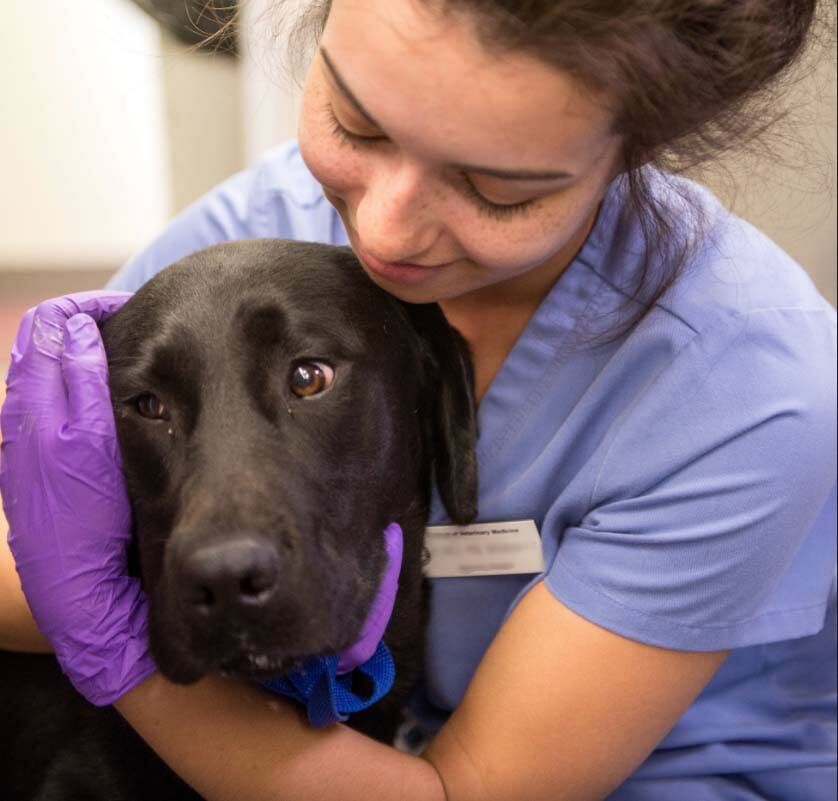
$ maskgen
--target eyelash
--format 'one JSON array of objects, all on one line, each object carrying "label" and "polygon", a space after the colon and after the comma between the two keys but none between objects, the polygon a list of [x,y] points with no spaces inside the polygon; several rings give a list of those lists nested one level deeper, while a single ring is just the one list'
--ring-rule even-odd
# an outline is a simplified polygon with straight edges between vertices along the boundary
[{"label": "eyelash", "polygon": [[[528,200],[513,204],[499,204],[493,203],[480,194],[466,173],[460,171],[459,176],[461,180],[460,190],[476,204],[481,213],[496,219],[506,219],[526,211],[535,204],[536,200]],[[373,145],[386,139],[382,136],[364,136],[355,134],[348,130],[340,123],[335,114],[333,108],[329,105],[328,110],[331,133],[343,143],[354,148]]]}]

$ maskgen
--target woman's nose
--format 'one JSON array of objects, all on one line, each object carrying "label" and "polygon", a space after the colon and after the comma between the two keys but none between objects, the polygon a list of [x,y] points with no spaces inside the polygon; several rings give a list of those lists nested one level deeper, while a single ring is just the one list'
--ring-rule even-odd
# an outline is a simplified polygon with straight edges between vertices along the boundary
[{"label": "woman's nose", "polygon": [[437,221],[438,212],[431,198],[432,190],[429,177],[419,169],[409,164],[399,163],[376,170],[358,204],[355,215],[355,223],[361,246],[375,257],[386,262],[420,262],[431,251],[440,234],[441,228]]}]

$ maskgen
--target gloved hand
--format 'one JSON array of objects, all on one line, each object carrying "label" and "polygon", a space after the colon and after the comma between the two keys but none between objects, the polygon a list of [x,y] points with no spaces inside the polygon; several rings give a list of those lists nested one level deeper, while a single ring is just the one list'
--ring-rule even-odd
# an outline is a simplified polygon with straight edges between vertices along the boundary
[{"label": "gloved hand", "polygon": [[155,671],[147,644],[145,600],[138,581],[127,576],[127,545],[131,532],[130,508],[124,484],[107,379],[107,362],[96,323],[114,313],[130,297],[130,293],[86,292],[46,301],[25,314],[12,350],[12,361],[7,380],[7,396],[0,418],[2,449],[0,456],[0,490],[9,527],[9,543],[29,606],[40,630],[52,644],[62,668],[78,691],[96,705],[107,705]]},{"label": "gloved hand", "polygon": [[341,653],[337,667],[337,674],[342,675],[367,662],[374,654],[383,636],[384,631],[389,621],[397,592],[403,552],[403,536],[401,528],[397,523],[391,523],[384,531],[387,564],[376,597],[356,642]]}]

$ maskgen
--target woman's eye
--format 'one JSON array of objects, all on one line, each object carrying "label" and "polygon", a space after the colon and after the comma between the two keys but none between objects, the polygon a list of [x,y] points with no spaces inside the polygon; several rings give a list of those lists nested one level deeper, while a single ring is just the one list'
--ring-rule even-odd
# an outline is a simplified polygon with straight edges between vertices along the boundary
[{"label": "woman's eye", "polygon": [[297,397],[308,397],[319,394],[330,387],[334,378],[334,370],[328,365],[322,362],[304,361],[296,364],[291,374],[290,385],[291,390]]},{"label": "woman's eye", "polygon": [[156,419],[169,420],[170,416],[169,411],[160,399],[155,395],[151,393],[145,393],[136,399],[136,407],[139,414],[144,417],[151,419]]},{"label": "woman's eye", "polygon": [[344,126],[338,119],[332,107],[330,105],[327,111],[329,116],[331,131],[341,142],[353,145],[364,145],[377,143],[387,140],[382,134],[362,134],[351,131]]},{"label": "woman's eye", "polygon": [[470,198],[478,207],[480,211],[488,216],[498,219],[508,218],[520,214],[525,213],[537,203],[536,198],[512,203],[504,204],[491,201],[479,192],[471,180],[465,173],[461,173],[462,187],[466,196]]}]

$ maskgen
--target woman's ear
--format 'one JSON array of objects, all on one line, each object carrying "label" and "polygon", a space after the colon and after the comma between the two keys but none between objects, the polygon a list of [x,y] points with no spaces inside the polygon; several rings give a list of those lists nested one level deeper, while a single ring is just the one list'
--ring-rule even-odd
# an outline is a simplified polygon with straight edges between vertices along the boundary
[{"label": "woman's ear", "polygon": [[463,337],[448,323],[437,304],[405,305],[422,342],[427,373],[430,413],[427,417],[426,434],[433,460],[436,483],[442,501],[452,521],[458,524],[465,524],[473,520],[477,513],[478,482],[476,448],[478,434],[473,369],[468,346]]}]

